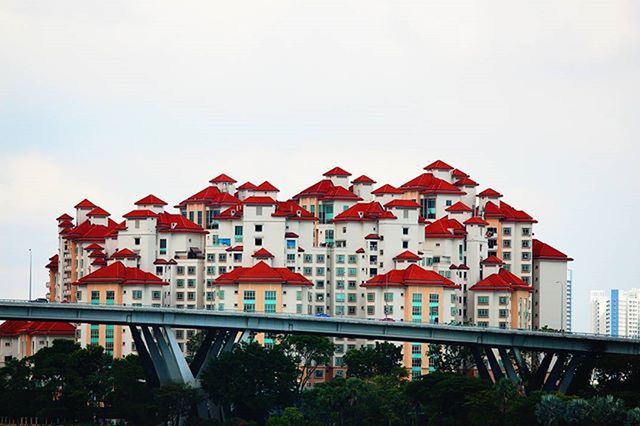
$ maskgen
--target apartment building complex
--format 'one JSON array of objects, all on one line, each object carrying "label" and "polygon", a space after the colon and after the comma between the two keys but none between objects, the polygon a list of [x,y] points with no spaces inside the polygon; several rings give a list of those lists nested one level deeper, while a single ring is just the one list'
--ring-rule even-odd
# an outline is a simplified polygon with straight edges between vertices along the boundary
[{"label": "apartment building complex", "polygon": [[5,366],[8,361],[12,359],[20,359],[31,356],[41,349],[51,346],[54,340],[59,339],[75,339],[76,332],[76,328],[73,324],[62,322],[48,322],[34,321],[8,320],[0,324],[0,368]]},{"label": "apartment building complex", "polygon": [[[105,210],[86,199],[75,205],[75,217],[65,213],[58,218],[58,250],[49,263],[49,298],[51,302],[116,303],[146,304],[179,308],[277,312],[366,318],[373,320],[451,323],[465,322],[490,327],[517,328],[548,327],[566,330],[567,318],[554,314],[566,310],[566,267],[570,258],[534,237],[535,218],[503,201],[503,195],[491,188],[476,193],[477,184],[469,175],[441,161],[435,161],[416,177],[399,186],[380,184],[364,174],[354,179],[349,172],[337,166],[325,173],[323,178],[289,198],[279,199],[279,189],[269,182],[237,184],[236,180],[225,174],[216,175],[204,189],[174,205],[179,213],[168,212],[167,203],[152,194],[139,200],[117,221]],[[87,329],[80,332],[83,343],[104,342],[115,356],[125,355],[136,349],[124,329]],[[415,374],[427,372],[426,346],[407,343],[404,348],[405,360]],[[339,349],[334,362],[339,366],[341,351],[368,342],[336,340]],[[179,344],[184,347],[193,330],[176,330]]]},{"label": "apartment building complex", "polygon": [[590,295],[591,311],[591,332],[598,334],[602,334],[617,337],[629,337],[636,338],[640,337],[640,322],[639,318],[640,294],[640,289],[635,288],[627,291],[613,289],[608,292],[601,290],[595,291],[591,291]]}]

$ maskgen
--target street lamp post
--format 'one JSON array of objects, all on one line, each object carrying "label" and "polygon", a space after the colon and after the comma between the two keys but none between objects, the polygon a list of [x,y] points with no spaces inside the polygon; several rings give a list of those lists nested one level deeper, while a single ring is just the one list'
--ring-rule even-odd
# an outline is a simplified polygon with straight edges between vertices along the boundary
[{"label": "street lamp post", "polygon": [[29,248],[29,299],[31,302],[32,298],[32,250],[33,249]]}]

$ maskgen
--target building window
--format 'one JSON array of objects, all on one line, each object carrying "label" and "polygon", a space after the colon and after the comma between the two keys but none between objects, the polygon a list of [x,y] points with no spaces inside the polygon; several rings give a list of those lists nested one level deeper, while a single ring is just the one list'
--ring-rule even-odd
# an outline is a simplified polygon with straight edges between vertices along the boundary
[{"label": "building window", "polygon": [[530,248],[531,244],[531,241],[529,240],[522,240],[522,248]]},{"label": "building window", "polygon": [[394,294],[390,292],[385,292],[384,295],[384,301],[387,302],[393,302],[394,296]]},{"label": "building window", "polygon": [[206,269],[206,273],[209,275],[215,275],[215,266],[208,266]]},{"label": "building window", "polygon": [[503,230],[503,235],[506,236],[511,236],[511,228],[509,227],[504,227]]},{"label": "building window", "polygon": [[504,261],[510,261],[511,259],[511,252],[505,251],[504,250],[502,256]]},{"label": "building window", "polygon": [[303,262],[306,263],[312,263],[313,261],[313,255],[309,254],[305,254],[303,257]]},{"label": "building window", "polygon": [[176,286],[179,288],[184,288],[185,282],[185,280],[183,279],[177,279],[176,282]]},{"label": "building window", "polygon": [[226,253],[220,253],[218,256],[218,261],[221,263],[225,263],[227,259],[227,257]]},{"label": "building window", "polygon": [[184,275],[185,272],[185,268],[182,266],[178,266],[176,269],[176,274],[179,275]]},{"label": "building window", "polygon": [[189,266],[187,269],[187,274],[190,275],[195,275],[196,273],[196,268],[193,266]]},{"label": "building window", "polygon": [[506,239],[504,240],[503,241],[503,248],[511,248],[511,240]]},{"label": "building window", "polygon": [[373,306],[367,306],[367,315],[375,315],[375,307]]},{"label": "building window", "polygon": [[316,275],[320,276],[324,276],[325,272],[325,269],[322,267],[317,267],[316,270]]},{"label": "building window", "polygon": [[317,255],[316,256],[316,263],[324,263],[325,261],[325,256],[323,254],[319,254]]},{"label": "building window", "polygon": [[477,299],[477,304],[480,305],[488,305],[489,303],[489,296],[478,296]]},{"label": "building window", "polygon": [[439,303],[439,294],[429,294],[429,302],[432,303]]},{"label": "building window", "polygon": [[408,235],[409,233],[409,228],[407,227],[403,227],[402,230],[402,234],[404,235]]},{"label": "building window", "polygon": [[402,241],[402,248],[404,249],[408,249],[409,247],[409,242],[407,241]]},{"label": "building window", "polygon": [[391,305],[385,305],[384,307],[384,311],[385,315],[392,315],[393,313],[393,306]]},{"label": "building window", "polygon": [[262,246],[263,242],[262,238],[255,238],[254,241],[254,245],[257,246]]},{"label": "building window", "polygon": [[530,271],[530,265],[528,264],[522,264],[521,267],[521,272],[524,273],[529,273]]},{"label": "building window", "polygon": [[195,301],[195,292],[188,292],[187,295],[187,300],[190,301]]},{"label": "building window", "polygon": [[263,225],[261,224],[257,224],[254,226],[255,232],[263,232]]},{"label": "building window", "polygon": [[167,253],[167,240],[165,239],[160,239],[159,242],[159,253],[162,255]]},{"label": "building window", "polygon": [[159,291],[152,291],[152,299],[157,300],[159,300],[161,297],[161,292]]},{"label": "building window", "polygon": [[256,206],[256,215],[258,216],[262,216],[263,214],[263,207],[261,206]]},{"label": "building window", "polygon": [[115,292],[110,290],[108,291],[106,291],[106,304],[111,305],[115,303]]},{"label": "building window", "polygon": [[336,293],[335,295],[335,299],[337,303],[343,303],[345,300],[345,294],[343,293]]},{"label": "building window", "polygon": [[375,302],[375,293],[367,293],[367,302]]},{"label": "building window", "polygon": [[522,229],[522,236],[530,236],[531,234],[531,228],[525,227],[523,228]]},{"label": "building window", "polygon": [[531,252],[522,252],[522,260],[523,260],[527,261],[531,259]]},{"label": "building window", "polygon": [[357,256],[355,255],[349,255],[348,258],[348,263],[351,264],[356,264],[357,262]]},{"label": "building window", "polygon": [[99,304],[100,300],[100,295],[99,291],[91,291],[91,304]]},{"label": "building window", "polygon": [[505,296],[500,296],[499,299],[499,304],[502,305],[507,305],[508,303],[508,298]]},{"label": "building window", "polygon": [[142,291],[140,290],[133,290],[132,293],[132,298],[135,300],[141,300],[142,298]]},{"label": "building window", "polygon": [[196,284],[196,280],[194,279],[189,279],[188,278],[187,283],[188,288],[195,288]]},{"label": "building window", "polygon": [[488,318],[489,316],[489,310],[487,309],[478,309],[477,312],[477,316],[480,318]]},{"label": "building window", "polygon": [[507,318],[508,316],[508,310],[506,309],[500,309],[499,312],[499,317],[502,318]]}]

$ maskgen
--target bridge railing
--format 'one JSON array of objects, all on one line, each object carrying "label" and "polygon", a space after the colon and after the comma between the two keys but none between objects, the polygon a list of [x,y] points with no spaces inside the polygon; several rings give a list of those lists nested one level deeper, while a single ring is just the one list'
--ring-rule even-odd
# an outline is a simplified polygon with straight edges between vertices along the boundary
[{"label": "bridge railing", "polygon": [[[269,313],[258,311],[245,311],[233,308],[215,309],[189,309],[166,306],[154,306],[150,304],[97,304],[82,302],[67,303],[63,302],[39,302],[20,299],[0,299],[0,303],[3,302],[23,304],[31,304],[35,306],[46,305],[82,306],[100,309],[115,307],[146,311],[156,309],[166,312],[187,313],[191,312],[215,314],[219,313],[237,315],[260,315],[271,316],[275,315],[282,318],[299,319],[311,319],[323,321],[344,320],[356,322],[366,322],[377,321],[389,324],[400,323],[404,325],[412,325],[421,326],[428,325],[446,329],[447,328],[457,329],[464,328],[483,329],[493,331],[509,332],[518,331],[545,335],[585,337],[612,338],[608,335],[582,332],[571,332],[562,330],[540,329],[503,328],[461,323],[438,323],[403,321],[392,321],[382,318],[353,318],[346,316],[335,316],[308,314],[278,313]],[[627,340],[638,340],[640,336],[616,336],[616,338]]]}]

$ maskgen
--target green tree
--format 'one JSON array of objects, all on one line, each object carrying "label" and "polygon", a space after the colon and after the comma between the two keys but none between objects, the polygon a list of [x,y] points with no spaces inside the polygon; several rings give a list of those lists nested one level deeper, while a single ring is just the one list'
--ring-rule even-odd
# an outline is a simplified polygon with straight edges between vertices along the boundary
[{"label": "green tree", "polygon": [[186,346],[186,359],[188,363],[191,363],[195,355],[200,347],[203,343],[206,335],[206,331],[199,330],[192,335],[188,340]]},{"label": "green tree", "polygon": [[31,380],[31,371],[26,359],[19,360],[13,359],[6,363],[4,368],[0,369],[0,401],[5,402],[0,404],[0,416],[4,416],[15,418],[29,415],[33,413],[32,408],[46,402],[46,398],[41,388],[36,387],[35,381]]},{"label": "green tree", "polygon": [[203,388],[214,402],[225,407],[231,407],[231,415],[263,423],[270,411],[281,409],[292,405],[296,398],[298,369],[295,361],[287,355],[283,347],[277,343],[273,348],[266,348],[255,342],[248,342],[236,346],[232,352],[225,353],[205,367],[202,375],[201,382]]},{"label": "green tree", "polygon": [[157,415],[158,407],[154,399],[154,394],[151,388],[147,385],[143,370],[138,357],[135,355],[128,355],[127,357],[114,360],[112,366],[111,373],[113,377],[113,390],[109,396],[108,401],[113,416],[119,418],[125,419],[137,425],[155,425],[159,423]]},{"label": "green tree", "polygon": [[548,394],[542,396],[540,401],[536,408],[535,413],[539,423],[545,426],[553,426],[562,424],[566,416],[565,415],[566,405],[564,400],[556,395]]},{"label": "green tree", "polygon": [[343,360],[347,368],[347,374],[352,377],[364,378],[368,378],[380,375],[387,375],[406,376],[406,370],[401,366],[402,358],[402,348],[391,343],[387,342],[376,342],[375,347],[364,346],[358,349],[354,349],[350,350],[344,355]]},{"label": "green tree", "polygon": [[312,418],[320,420],[325,424],[350,425],[399,425],[406,424],[412,415],[411,406],[403,390],[406,383],[396,375],[390,376],[378,376],[366,380],[355,377],[351,377],[347,379],[340,378],[327,382],[319,384],[304,393],[305,406],[311,414]]},{"label": "green tree", "polygon": [[303,413],[294,407],[286,407],[282,413],[282,414],[270,416],[267,421],[266,426],[320,426],[323,424],[317,421],[311,420],[306,418]]},{"label": "green tree", "polygon": [[[162,424],[179,425],[182,419],[186,419],[197,416],[197,406],[201,399],[198,390],[187,385],[181,384],[172,384],[162,386],[154,392],[154,398],[158,417]],[[193,421],[186,423],[188,424],[193,423]]]},{"label": "green tree", "polygon": [[50,418],[65,418],[71,420],[86,421],[101,414],[103,403],[112,387],[110,369],[112,358],[104,353],[103,348],[98,346],[88,346],[85,350],[71,340],[55,340],[52,346],[41,349],[27,361],[32,365],[31,372],[32,378],[44,393],[45,397],[42,405],[38,411],[38,416]]},{"label": "green tree", "polygon": [[429,365],[437,371],[442,372],[459,373],[466,375],[474,367],[475,363],[471,351],[468,347],[452,345],[441,345],[431,344],[428,349],[429,361]]},{"label": "green tree", "polygon": [[326,365],[330,362],[335,350],[335,346],[330,338],[324,336],[302,335],[288,335],[281,339],[281,344],[289,356],[293,358],[297,365],[300,366],[297,390],[299,394],[305,387],[319,366]]},{"label": "green tree", "polygon": [[406,392],[414,406],[419,422],[432,424],[451,425],[468,423],[472,412],[476,412],[472,419],[484,418],[492,415],[491,410],[497,411],[497,408],[491,386],[488,382],[479,379],[448,373],[434,372],[407,383]]}]

